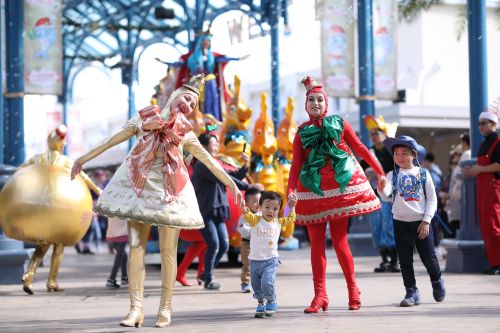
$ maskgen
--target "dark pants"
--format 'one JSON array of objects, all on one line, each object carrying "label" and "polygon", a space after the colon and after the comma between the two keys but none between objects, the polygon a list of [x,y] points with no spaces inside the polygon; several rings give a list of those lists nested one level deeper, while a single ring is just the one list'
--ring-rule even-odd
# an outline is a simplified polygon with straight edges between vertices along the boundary
[{"label": "dark pants", "polygon": [[114,262],[111,273],[109,279],[114,280],[116,280],[116,278],[119,268],[121,268],[121,275],[122,279],[124,278],[128,278],[127,271],[127,254],[125,249],[126,249],[127,242],[122,242],[124,243],[113,243],[113,247],[116,249],[116,253]]},{"label": "dark pants", "polygon": [[441,276],[441,272],[438,260],[435,253],[432,228],[429,228],[429,236],[424,239],[419,239],[417,233],[418,226],[422,221],[408,222],[394,220],[394,231],[397,251],[399,256],[400,266],[405,288],[412,288],[416,287],[416,283],[413,265],[413,250],[414,244],[422,262],[426,268],[431,281],[438,281]]},{"label": "dark pants", "polygon": [[436,217],[433,217],[433,218],[431,221],[430,229],[432,229],[433,237],[433,244],[436,249],[439,245],[442,238],[441,229],[440,223]]},{"label": "dark pants", "polygon": [[207,250],[205,256],[205,271],[203,277],[206,285],[213,280],[213,271],[224,255],[228,251],[229,245],[229,239],[226,225],[224,221],[217,221],[210,219],[205,222],[205,227],[200,231],[207,245]]}]

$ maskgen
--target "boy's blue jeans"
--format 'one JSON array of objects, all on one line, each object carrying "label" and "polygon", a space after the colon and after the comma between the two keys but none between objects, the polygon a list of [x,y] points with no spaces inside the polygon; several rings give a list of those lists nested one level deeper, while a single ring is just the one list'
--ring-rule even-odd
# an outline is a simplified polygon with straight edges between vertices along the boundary
[{"label": "boy's blue jeans", "polygon": [[275,280],[278,266],[279,262],[277,257],[275,257],[265,260],[250,260],[250,266],[251,282],[252,288],[254,292],[254,298],[260,301],[265,300],[268,302],[275,302],[276,298],[275,289]]},{"label": "boy's blue jeans", "polygon": [[427,271],[431,281],[438,281],[441,277],[441,272],[438,260],[435,253],[432,228],[429,228],[429,235],[424,239],[419,239],[417,233],[418,226],[420,225],[421,221],[409,222],[394,220],[394,231],[397,251],[399,256],[400,266],[405,288],[416,288],[416,283],[413,264],[413,248],[415,246],[422,262],[424,265]]}]

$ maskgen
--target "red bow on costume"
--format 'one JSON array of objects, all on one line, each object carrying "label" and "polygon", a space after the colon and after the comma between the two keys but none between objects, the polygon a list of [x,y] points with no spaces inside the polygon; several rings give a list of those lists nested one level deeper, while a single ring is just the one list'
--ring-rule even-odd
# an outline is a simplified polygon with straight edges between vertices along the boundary
[{"label": "red bow on costume", "polygon": [[144,187],[147,176],[154,162],[156,153],[160,149],[163,154],[163,185],[165,193],[165,200],[169,202],[175,199],[184,187],[188,180],[188,175],[182,172],[181,165],[182,161],[177,147],[181,142],[185,134],[193,129],[190,123],[182,113],[175,112],[171,114],[171,118],[168,122],[162,121],[159,106],[151,105],[139,111],[138,112],[142,120],[142,129],[145,133],[138,141],[127,158],[127,171],[134,190],[139,197]]}]

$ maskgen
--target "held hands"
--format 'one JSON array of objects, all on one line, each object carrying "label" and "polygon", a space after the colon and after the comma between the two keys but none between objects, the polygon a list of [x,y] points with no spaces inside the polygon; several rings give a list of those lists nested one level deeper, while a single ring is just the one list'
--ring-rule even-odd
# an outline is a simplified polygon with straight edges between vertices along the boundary
[{"label": "held hands", "polygon": [[382,191],[385,187],[387,183],[387,181],[385,175],[381,175],[377,174],[378,181],[377,184],[377,189]]},{"label": "held hands", "polygon": [[71,170],[71,180],[74,180],[75,178],[82,170],[83,165],[79,162],[77,161],[75,161]]},{"label": "held hands", "polygon": [[425,239],[429,234],[429,223],[422,221],[417,229],[417,234],[420,240],[421,239]]},{"label": "held hands", "polygon": [[288,198],[287,196],[288,206],[291,208],[295,207],[297,203],[297,199],[298,200],[297,196],[294,192],[290,192],[292,193],[289,193]]}]

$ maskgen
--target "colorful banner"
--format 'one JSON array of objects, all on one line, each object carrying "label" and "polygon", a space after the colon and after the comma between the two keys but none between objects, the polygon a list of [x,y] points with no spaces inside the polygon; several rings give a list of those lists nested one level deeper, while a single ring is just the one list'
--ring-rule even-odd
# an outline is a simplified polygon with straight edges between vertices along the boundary
[{"label": "colorful banner", "polygon": [[329,96],[350,98],[355,96],[355,86],[354,82],[355,75],[354,30],[353,7],[353,0],[324,0],[319,3],[320,7],[319,13],[321,25],[321,46],[322,68],[322,75],[326,91]]},{"label": "colorful banner", "polygon": [[62,38],[62,0],[24,0],[24,24],[25,36],[24,41],[25,93],[30,94],[62,94],[62,81],[63,77],[62,66],[63,61]]},{"label": "colorful banner", "polygon": [[397,100],[397,20],[398,6],[397,1],[391,0],[373,0],[373,31],[374,61],[375,71],[374,75],[375,83],[375,94],[377,99]]}]

